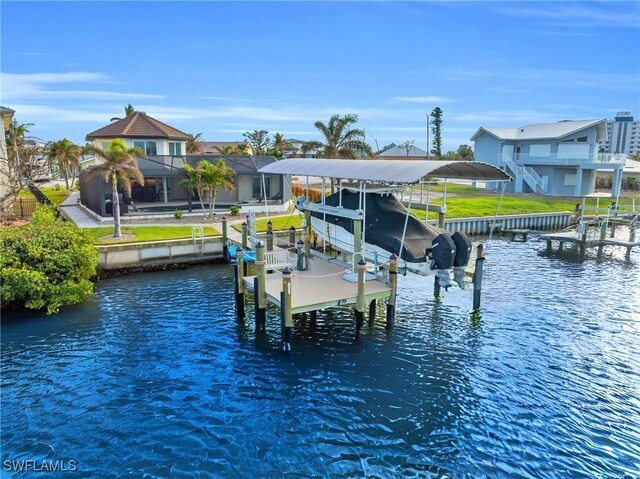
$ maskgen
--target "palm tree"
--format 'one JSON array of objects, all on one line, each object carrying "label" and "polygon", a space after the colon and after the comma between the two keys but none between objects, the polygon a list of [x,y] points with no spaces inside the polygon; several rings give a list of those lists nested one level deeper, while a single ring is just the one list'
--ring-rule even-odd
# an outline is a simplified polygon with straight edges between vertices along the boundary
[{"label": "palm tree", "polygon": [[314,125],[321,133],[323,137],[323,143],[311,142],[307,142],[313,147],[323,147],[322,157],[327,158],[349,158],[353,159],[357,158],[357,151],[362,150],[367,151],[369,147],[364,140],[365,135],[364,130],[352,128],[358,121],[358,116],[354,114],[349,114],[342,116],[337,114],[332,116],[327,124],[317,120]]},{"label": "palm tree", "polygon": [[[134,107],[130,104],[128,104],[128,105],[124,107],[125,113],[125,117],[132,115],[135,111]],[[122,118],[118,117],[114,117],[109,120],[111,121],[119,120]]]},{"label": "palm tree", "polygon": [[236,151],[238,155],[245,155],[249,154],[249,144],[245,142],[237,144],[236,147]]},{"label": "palm tree", "polygon": [[198,133],[196,134],[188,134],[189,138],[186,144],[186,153],[203,153],[204,151],[203,141],[202,137],[203,133]]},{"label": "palm tree", "polygon": [[178,185],[185,188],[191,192],[193,192],[198,196],[204,217],[208,213],[204,206],[203,199],[206,188],[206,184],[202,176],[202,171],[198,168],[194,168],[188,164],[183,165],[187,178],[180,181]]},{"label": "palm tree", "polygon": [[113,139],[105,150],[93,145],[87,145],[85,148],[86,153],[91,154],[104,161],[103,162],[88,169],[88,178],[100,174],[107,182],[111,180],[112,186],[112,203],[114,223],[114,238],[118,238],[122,236],[120,224],[120,210],[118,194],[118,181],[126,193],[131,193],[132,179],[144,185],[144,178],[137,165],[136,157],[146,158],[145,152],[139,148],[128,148],[122,139]]},{"label": "palm tree", "polygon": [[202,177],[206,185],[206,188],[209,194],[209,203],[210,210],[209,214],[210,218],[214,214],[217,191],[220,187],[231,192],[235,190],[233,180],[234,180],[235,172],[232,168],[227,166],[224,159],[221,159],[214,165],[205,160],[201,161],[198,165],[198,168],[201,172]]},{"label": "palm tree", "polygon": [[230,145],[218,146],[214,147],[218,154],[225,155],[232,155],[236,154],[236,152],[237,148],[233,145],[229,144]]},{"label": "palm tree", "polygon": [[71,186],[75,183],[76,176],[80,167],[80,163],[83,153],[83,148],[65,138],[49,144],[46,149],[46,155],[50,163],[56,163],[65,180],[66,190],[70,189],[69,177],[72,177]]}]

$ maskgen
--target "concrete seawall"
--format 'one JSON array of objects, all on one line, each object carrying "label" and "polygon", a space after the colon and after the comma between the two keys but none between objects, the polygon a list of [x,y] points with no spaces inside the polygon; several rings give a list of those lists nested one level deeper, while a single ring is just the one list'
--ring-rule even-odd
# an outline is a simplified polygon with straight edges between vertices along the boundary
[{"label": "concrete seawall", "polygon": [[215,237],[205,237],[201,242],[190,238],[139,243],[125,243],[110,245],[98,245],[99,257],[99,269],[106,271],[143,268],[167,264],[223,260],[223,241],[221,236]]},{"label": "concrete seawall", "polygon": [[[570,212],[555,212],[551,213],[540,213],[516,215],[501,215],[496,218],[492,217],[459,218],[445,219],[445,229],[452,232],[457,231],[462,231],[468,234],[485,234],[489,233],[492,225],[501,229],[529,229],[546,231],[566,228],[570,223],[573,214]],[[430,224],[437,225],[437,221],[429,221]]]}]

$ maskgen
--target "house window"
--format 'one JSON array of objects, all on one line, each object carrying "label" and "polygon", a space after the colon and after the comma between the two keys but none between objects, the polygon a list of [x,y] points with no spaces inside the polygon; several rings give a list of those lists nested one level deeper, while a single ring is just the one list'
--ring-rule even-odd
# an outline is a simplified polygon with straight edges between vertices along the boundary
[{"label": "house window", "polygon": [[576,184],[576,174],[565,174],[564,177],[564,185],[567,186],[575,186]]},{"label": "house window", "polygon": [[535,158],[547,158],[550,156],[551,146],[550,144],[532,144],[529,148],[529,156]]},{"label": "house window", "polygon": [[132,143],[134,143],[134,147],[142,149],[146,154],[148,156],[157,156],[157,148],[156,141],[148,140],[136,140]]},{"label": "house window", "polygon": [[182,143],[178,142],[169,142],[169,154],[173,156],[182,156]]},{"label": "house window", "polygon": [[588,138],[589,137],[585,136],[583,137],[578,137],[576,141],[579,142],[586,143]]},{"label": "house window", "polygon": [[[257,176],[253,178],[252,187],[252,197],[255,199],[260,199],[264,198],[262,191],[262,176]],[[271,178],[265,176],[264,181],[266,192],[266,197],[270,197],[270,182]]]},{"label": "house window", "polygon": [[110,145],[111,141],[103,141],[101,142],[102,148],[103,150],[107,150]]}]

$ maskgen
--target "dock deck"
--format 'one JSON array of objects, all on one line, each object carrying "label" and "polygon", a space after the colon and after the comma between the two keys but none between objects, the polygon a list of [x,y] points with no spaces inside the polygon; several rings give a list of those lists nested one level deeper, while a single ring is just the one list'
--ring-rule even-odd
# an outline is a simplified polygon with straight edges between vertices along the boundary
[{"label": "dock deck", "polygon": [[[307,271],[294,271],[292,276],[291,283],[292,314],[318,310],[339,305],[356,304],[358,284],[344,279],[343,275],[351,271],[347,269],[344,264],[335,264],[319,258],[311,258],[310,263],[311,268]],[[276,306],[281,307],[280,296],[283,289],[282,284],[282,275],[279,271],[266,275],[265,287],[268,301]],[[379,279],[368,279],[365,284],[365,298],[368,303],[371,299],[387,298],[391,293],[391,288]],[[253,291],[255,275],[243,278],[247,289]]]}]

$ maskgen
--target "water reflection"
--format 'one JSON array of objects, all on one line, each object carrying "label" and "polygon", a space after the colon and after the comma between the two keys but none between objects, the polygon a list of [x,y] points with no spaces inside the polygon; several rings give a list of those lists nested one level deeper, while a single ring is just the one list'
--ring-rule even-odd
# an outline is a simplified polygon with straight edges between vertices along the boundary
[{"label": "water reflection", "polygon": [[250,306],[246,322],[238,323],[233,312],[232,271],[226,266],[205,266],[118,278],[98,284],[94,301],[68,309],[56,317],[2,318],[2,458],[48,458],[78,459],[81,476],[125,475],[166,477],[199,472],[201,477],[364,477],[435,477],[446,474],[455,477],[609,477],[636,476],[640,457],[640,304],[640,258],[636,252],[628,264],[617,260],[574,264],[562,258],[540,256],[541,242],[513,243],[497,240],[488,245],[482,313],[470,315],[471,293],[451,289],[440,303],[432,301],[432,280],[402,276],[395,330],[391,334],[384,329],[384,307],[379,305],[373,327],[364,326],[359,341],[353,341],[354,323],[349,307],[320,312],[314,325],[305,317],[297,318],[291,355],[281,354],[278,310],[269,307],[266,336],[255,338]]}]

